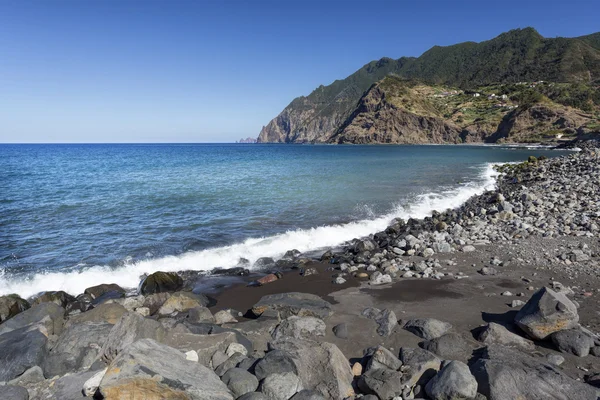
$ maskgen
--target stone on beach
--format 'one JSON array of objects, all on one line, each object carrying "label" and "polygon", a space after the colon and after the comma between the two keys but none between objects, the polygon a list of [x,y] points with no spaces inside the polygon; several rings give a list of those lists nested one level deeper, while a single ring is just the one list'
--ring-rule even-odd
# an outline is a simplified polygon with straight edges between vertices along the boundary
[{"label": "stone on beach", "polygon": [[534,358],[514,349],[497,345],[488,345],[485,350],[483,356],[471,366],[471,371],[478,383],[478,391],[491,400],[522,399],[533,400],[564,400],[569,399],[596,400],[598,396],[594,387],[570,378],[555,367],[544,362],[543,358]]},{"label": "stone on beach", "polygon": [[402,369],[402,384],[411,388],[417,385],[424,385],[440,370],[441,366],[442,360],[432,353],[426,350],[419,348],[409,348],[403,347],[400,352],[400,359],[403,364]]},{"label": "stone on beach", "polygon": [[408,331],[426,340],[429,340],[437,338],[443,335],[449,331],[453,327],[449,323],[432,318],[425,318],[421,319],[413,319],[409,320],[404,324],[403,328]]},{"label": "stone on beach", "polygon": [[259,382],[256,377],[246,370],[239,368],[230,368],[220,379],[225,383],[236,399],[245,394],[250,392],[254,392],[259,386]]},{"label": "stone on beach", "polygon": [[44,333],[48,335],[59,335],[63,330],[65,309],[54,303],[41,303],[30,308],[20,313],[0,324],[0,335],[15,330],[33,325],[37,325],[42,329],[44,329]]},{"label": "stone on beach", "polygon": [[572,329],[562,330],[552,334],[551,339],[558,350],[564,353],[568,353],[573,354],[579,357],[585,357],[590,353],[590,349],[595,345],[594,339],[591,335],[579,328]]},{"label": "stone on beach", "polygon": [[9,381],[19,376],[32,367],[42,365],[47,355],[47,336],[34,327],[23,327],[0,335],[0,382]]},{"label": "stone on beach", "polygon": [[308,338],[313,338],[317,336],[325,336],[326,326],[322,319],[311,317],[305,317],[291,316],[281,321],[272,334],[273,339],[276,340],[286,337],[292,337],[297,339]]},{"label": "stone on beach", "polygon": [[0,399],[13,400],[30,400],[29,394],[26,388],[20,386],[8,385],[4,386],[0,385]]},{"label": "stone on beach", "polygon": [[572,328],[576,326],[579,320],[577,306],[562,293],[558,293],[549,288],[543,287],[535,293],[527,303],[520,310],[515,318],[515,323],[529,335],[534,339],[543,340],[553,333],[558,331]]},{"label": "stone on beach", "polygon": [[161,305],[157,312],[159,316],[164,316],[172,314],[176,312],[184,312],[196,307],[205,307],[209,304],[209,300],[205,296],[188,292],[175,292]]},{"label": "stone on beach", "polygon": [[158,271],[146,277],[142,282],[140,286],[140,294],[146,295],[164,292],[174,292],[181,289],[183,286],[183,279],[178,274],[171,272],[166,272]]},{"label": "stone on beach", "polygon": [[439,337],[422,343],[422,348],[431,352],[443,358],[443,359],[465,361],[469,358],[473,350],[473,346],[470,345],[468,341],[464,339],[461,335],[454,333],[448,333]]},{"label": "stone on beach", "polygon": [[19,296],[15,294],[9,294],[11,295],[0,296],[0,323],[7,320],[24,311],[30,308],[30,304]]},{"label": "stone on beach", "polygon": [[367,370],[374,369],[387,368],[393,370],[399,370],[402,365],[402,363],[391,351],[386,348],[382,346],[378,346],[372,349],[369,360],[366,367]]},{"label": "stone on beach", "polygon": [[477,339],[481,342],[487,345],[496,344],[511,347],[517,347],[526,350],[533,350],[535,347],[533,342],[514,333],[509,331],[508,329],[501,325],[492,322],[487,325],[480,333]]},{"label": "stone on beach", "polygon": [[381,368],[377,369],[371,369],[361,375],[358,381],[358,387],[364,392],[368,394],[375,394],[381,399],[391,399],[402,395],[404,387],[402,383],[402,372],[397,371],[385,368]]},{"label": "stone on beach", "polygon": [[287,338],[271,343],[271,348],[285,351],[289,353],[297,368],[298,374],[304,389],[312,389],[317,391],[327,398],[345,398],[354,395],[352,387],[353,376],[348,361],[341,351],[333,344],[325,342],[316,342],[306,339],[301,341]]},{"label": "stone on beach", "polygon": [[143,339],[135,342],[125,348],[111,363],[101,381],[99,388],[101,395],[106,399],[136,399],[141,398],[149,400],[170,399],[213,400],[234,400],[233,396],[227,387],[214,372],[199,363],[186,360],[185,355],[179,351],[150,339]]},{"label": "stone on beach", "polygon": [[46,376],[63,375],[67,373],[89,368],[99,355],[101,350],[107,339],[113,325],[102,322],[87,322],[89,323],[75,324],[71,325],[61,334],[56,343],[50,351],[43,365]]},{"label": "stone on beach", "polygon": [[313,294],[293,292],[263,296],[258,303],[252,307],[252,311],[255,315],[259,316],[269,309],[279,312],[281,318],[286,318],[292,316],[310,316],[325,319],[333,313],[330,303]]},{"label": "stone on beach", "polygon": [[474,399],[477,394],[477,382],[471,373],[467,365],[459,361],[450,361],[426,384],[425,391],[432,400],[447,400],[470,399]]}]

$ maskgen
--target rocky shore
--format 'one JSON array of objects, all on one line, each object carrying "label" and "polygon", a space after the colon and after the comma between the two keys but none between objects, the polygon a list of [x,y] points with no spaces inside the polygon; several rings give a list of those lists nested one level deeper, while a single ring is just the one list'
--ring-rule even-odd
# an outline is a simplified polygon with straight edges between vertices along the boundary
[{"label": "rocky shore", "polygon": [[[535,159],[499,167],[498,189],[474,197],[458,209],[437,212],[422,220],[396,220],[384,231],[311,256],[291,250],[280,260],[261,259],[249,271],[245,265],[204,277],[189,272],[173,273],[158,272],[143,278],[138,289],[128,290],[109,283],[92,287],[76,297],[64,292],[47,292],[27,300],[15,295],[0,297],[0,399],[201,399],[205,400],[430,399],[598,399],[600,395],[600,243],[600,151],[591,143],[578,153],[551,159]],[[224,290],[213,290],[224,283],[230,286]]]}]

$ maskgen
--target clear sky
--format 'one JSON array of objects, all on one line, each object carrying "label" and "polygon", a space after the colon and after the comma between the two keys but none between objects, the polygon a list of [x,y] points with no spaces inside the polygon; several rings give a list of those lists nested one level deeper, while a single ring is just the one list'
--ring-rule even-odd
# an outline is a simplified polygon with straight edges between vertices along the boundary
[{"label": "clear sky", "polygon": [[0,0],[0,142],[230,142],[243,137],[254,136],[296,96],[309,94],[316,87],[347,76],[369,61],[383,57],[417,56],[434,45],[448,45],[467,40],[482,41],[514,28],[532,26],[546,37],[564,36],[573,37],[600,31],[600,1],[507,0],[497,1],[401,1],[283,0],[279,1],[75,0]]}]

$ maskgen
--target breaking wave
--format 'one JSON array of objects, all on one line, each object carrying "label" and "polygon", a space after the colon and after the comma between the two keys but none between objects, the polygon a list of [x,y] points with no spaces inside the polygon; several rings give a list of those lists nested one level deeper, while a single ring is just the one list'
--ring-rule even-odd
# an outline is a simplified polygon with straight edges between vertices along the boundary
[{"label": "breaking wave", "polygon": [[336,246],[353,239],[366,236],[385,229],[393,218],[422,218],[430,215],[433,210],[441,211],[459,206],[473,196],[495,188],[497,172],[493,169],[494,163],[483,165],[480,179],[476,182],[466,183],[454,188],[438,192],[418,195],[408,204],[398,204],[387,214],[344,224],[294,230],[268,237],[250,238],[240,243],[227,246],[197,251],[192,251],[176,256],[171,256],[126,263],[120,267],[94,266],[66,272],[56,271],[39,272],[27,277],[19,276],[9,276],[0,269],[0,295],[16,293],[25,298],[44,291],[63,290],[73,295],[81,293],[88,287],[103,283],[116,283],[125,288],[136,288],[142,275],[157,271],[210,270],[218,267],[227,268],[236,266],[241,258],[248,259],[252,265],[260,257],[281,257],[287,250],[296,249],[303,252]]}]

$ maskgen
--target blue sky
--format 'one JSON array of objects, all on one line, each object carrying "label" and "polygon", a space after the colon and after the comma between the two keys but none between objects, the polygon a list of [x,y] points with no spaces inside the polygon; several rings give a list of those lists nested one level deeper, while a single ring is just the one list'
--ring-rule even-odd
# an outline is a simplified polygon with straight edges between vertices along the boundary
[{"label": "blue sky", "polygon": [[583,35],[599,31],[600,1],[512,1],[309,1],[250,1],[58,0],[0,0],[0,142],[230,142],[243,137],[254,136],[296,96],[309,94],[316,87],[347,76],[369,61],[383,57],[417,56],[434,45],[448,45],[467,40],[482,41],[514,28],[532,26],[546,37]]}]

